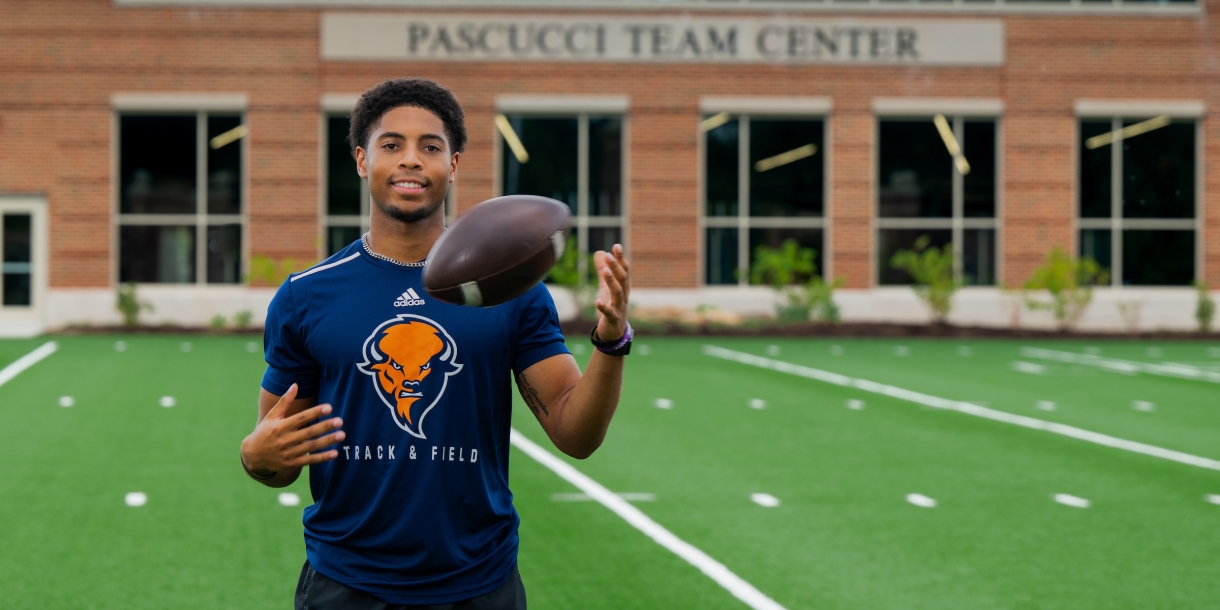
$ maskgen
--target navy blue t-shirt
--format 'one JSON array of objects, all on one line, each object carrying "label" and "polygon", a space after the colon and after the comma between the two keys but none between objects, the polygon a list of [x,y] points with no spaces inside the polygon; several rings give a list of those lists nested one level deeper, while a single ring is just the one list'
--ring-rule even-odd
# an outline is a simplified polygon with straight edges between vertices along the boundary
[{"label": "navy blue t-shirt", "polygon": [[337,447],[339,458],[309,467],[313,504],[304,510],[304,535],[309,563],[324,576],[393,604],[441,604],[472,598],[493,591],[506,581],[517,558],[519,523],[507,482],[512,391],[510,371],[520,372],[547,357],[567,353],[550,293],[540,284],[515,300],[490,308],[457,307],[429,297],[422,287],[420,270],[372,258],[357,241],[317,266],[293,276],[280,287],[269,308],[264,339],[267,368],[261,387],[282,396],[293,382],[299,384],[299,395],[333,405],[332,416],[341,416],[346,437]]}]

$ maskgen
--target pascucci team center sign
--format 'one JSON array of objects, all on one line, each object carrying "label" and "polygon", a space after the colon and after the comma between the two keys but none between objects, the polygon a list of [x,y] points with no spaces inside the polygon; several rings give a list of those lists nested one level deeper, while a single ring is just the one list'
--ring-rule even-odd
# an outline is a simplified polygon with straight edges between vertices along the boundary
[{"label": "pascucci team center sign", "polygon": [[1004,62],[1004,23],[1000,20],[906,20],[784,19],[780,20],[534,16],[415,15],[359,13],[326,13],[321,17],[321,56],[326,60],[633,62],[893,64],[999,66]]}]

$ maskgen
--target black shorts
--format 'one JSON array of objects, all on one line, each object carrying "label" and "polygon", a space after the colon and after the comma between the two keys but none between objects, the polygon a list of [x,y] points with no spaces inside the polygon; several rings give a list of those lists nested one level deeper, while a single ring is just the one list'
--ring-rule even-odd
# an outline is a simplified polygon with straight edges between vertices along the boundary
[{"label": "black shorts", "polygon": [[367,593],[350,588],[319,573],[306,561],[303,566],[295,594],[295,610],[526,610],[526,593],[516,564],[505,584],[490,593],[471,599],[452,603],[429,605],[408,605],[388,604]]}]

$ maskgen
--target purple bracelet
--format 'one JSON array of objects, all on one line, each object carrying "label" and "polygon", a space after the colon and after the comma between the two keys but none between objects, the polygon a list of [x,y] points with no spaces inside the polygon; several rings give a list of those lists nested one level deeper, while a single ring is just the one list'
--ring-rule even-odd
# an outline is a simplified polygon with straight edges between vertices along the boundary
[{"label": "purple bracelet", "polygon": [[[629,322],[627,324],[627,328],[622,338],[612,346],[606,347],[599,345],[595,342],[594,344],[597,350],[610,355],[619,355],[615,353],[627,346],[632,340],[634,332]],[[596,333],[596,327],[593,332]]]}]

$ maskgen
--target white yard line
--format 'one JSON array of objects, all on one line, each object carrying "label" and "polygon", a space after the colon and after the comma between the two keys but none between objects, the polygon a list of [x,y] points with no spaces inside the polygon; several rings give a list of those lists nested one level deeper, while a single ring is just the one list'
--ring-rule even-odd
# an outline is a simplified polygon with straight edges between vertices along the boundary
[{"label": "white yard line", "polygon": [[1175,363],[1164,363],[1158,364],[1109,358],[1093,355],[1030,347],[1022,347],[1021,354],[1026,357],[1059,362],[1092,366],[1120,373],[1131,374],[1142,373],[1170,377],[1190,379],[1220,383],[1220,372],[1210,371],[1197,367]]},{"label": "white yard line", "polygon": [[691,564],[747,605],[756,610],[784,610],[783,607],[699,549],[680,539],[623,499],[547,450],[534,443],[513,428],[510,437],[510,443],[612,511],[659,544]]},{"label": "white yard line", "polygon": [[862,379],[858,379],[830,372],[709,345],[705,345],[702,351],[705,355],[847,387],[883,395],[935,408],[944,409],[1033,429],[1045,431],[1085,441],[1199,467],[1220,471],[1220,461],[1114,437],[1066,425],[991,409],[970,403],[942,398]]},{"label": "white yard line", "polygon": [[27,354],[0,370],[0,387],[19,374],[58,350],[58,343],[51,341],[46,343]]}]

